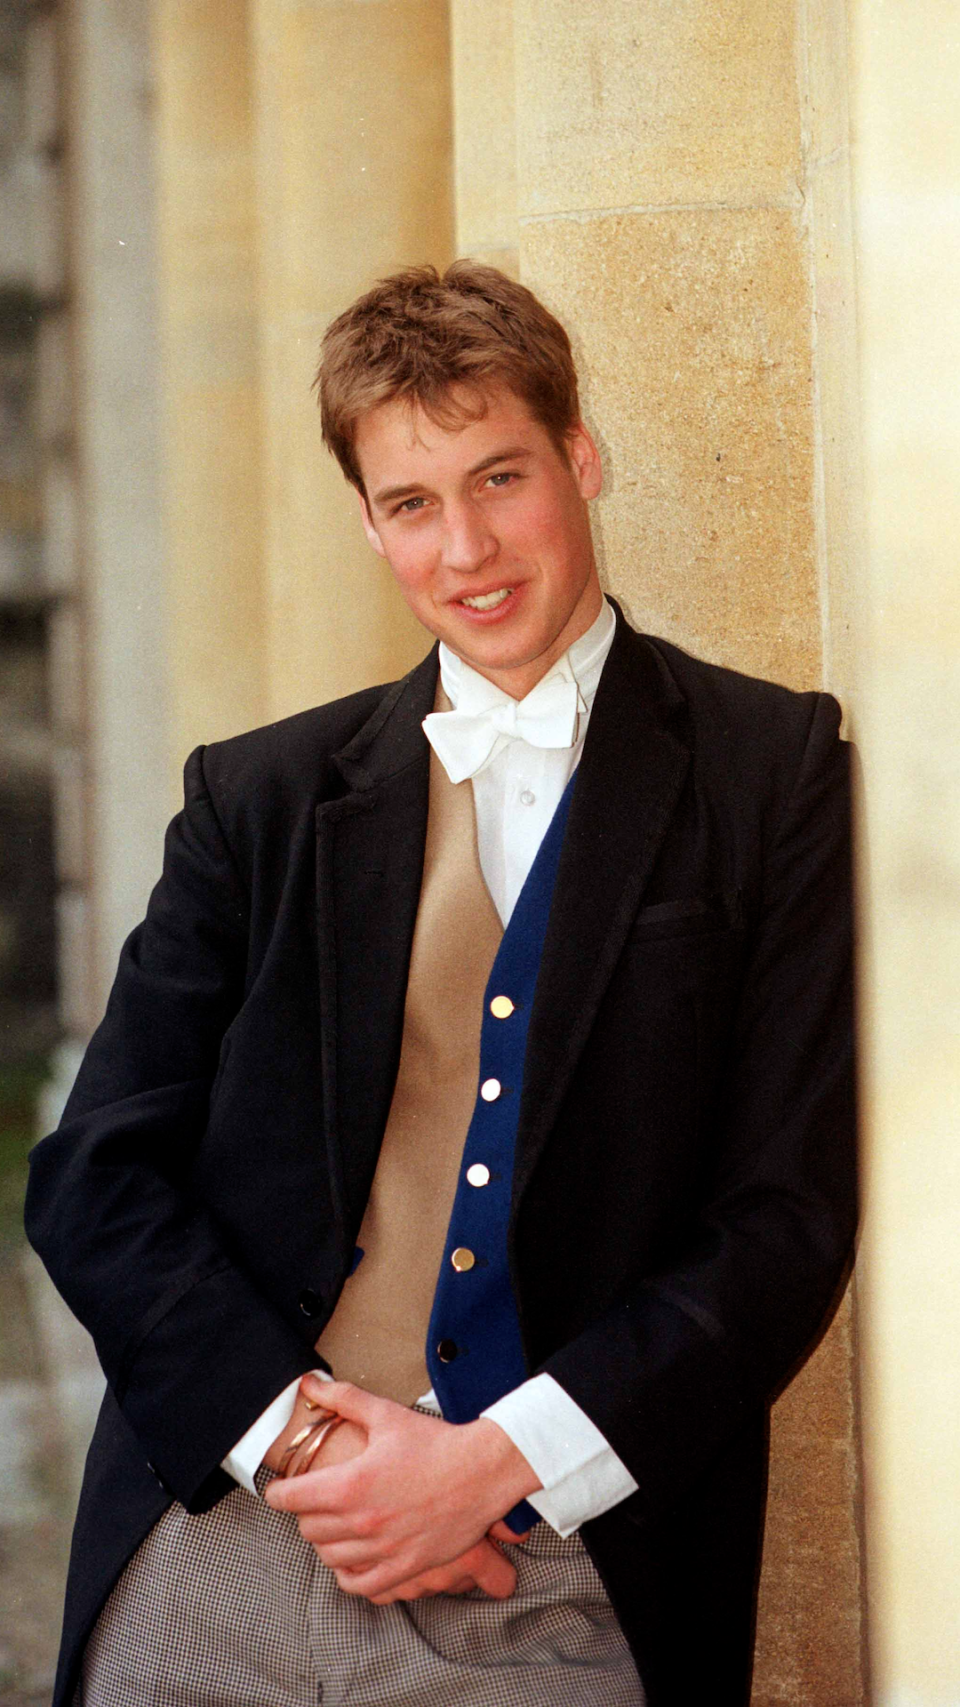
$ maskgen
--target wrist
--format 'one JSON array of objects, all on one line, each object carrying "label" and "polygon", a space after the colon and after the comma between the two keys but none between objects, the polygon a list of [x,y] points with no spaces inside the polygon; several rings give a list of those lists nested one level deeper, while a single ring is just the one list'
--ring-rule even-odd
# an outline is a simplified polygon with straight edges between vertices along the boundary
[{"label": "wrist", "polygon": [[282,1473],[284,1457],[297,1437],[320,1419],[316,1401],[303,1392],[302,1387],[297,1392],[295,1402],[288,1421],[285,1426],[276,1436],[263,1456],[262,1464],[275,1472]]},{"label": "wrist", "polygon": [[543,1484],[529,1463],[504,1429],[490,1417],[480,1417],[475,1422],[465,1425],[464,1432],[471,1432],[471,1448],[482,1468],[485,1480],[496,1494],[497,1518],[531,1495],[541,1489]]}]

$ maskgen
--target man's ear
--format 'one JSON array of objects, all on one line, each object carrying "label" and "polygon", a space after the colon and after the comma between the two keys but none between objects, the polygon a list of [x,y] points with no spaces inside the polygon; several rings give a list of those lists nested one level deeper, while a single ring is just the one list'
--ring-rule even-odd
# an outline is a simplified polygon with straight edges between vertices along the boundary
[{"label": "man's ear", "polygon": [[367,538],[371,546],[381,557],[386,558],[386,553],[370,514],[365,495],[361,490],[357,489],[362,524]]},{"label": "man's ear", "polygon": [[599,495],[602,487],[602,465],[599,453],[591,436],[582,422],[577,422],[566,436],[566,441],[569,459],[577,480],[581,496],[588,501]]}]

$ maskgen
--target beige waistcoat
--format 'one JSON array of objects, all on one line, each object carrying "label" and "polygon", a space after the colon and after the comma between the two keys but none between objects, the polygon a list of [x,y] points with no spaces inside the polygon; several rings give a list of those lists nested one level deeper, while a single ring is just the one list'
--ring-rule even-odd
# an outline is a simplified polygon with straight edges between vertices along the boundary
[{"label": "beige waistcoat", "polygon": [[431,1386],[425,1359],[427,1330],[466,1137],[477,1095],[483,998],[503,929],[480,869],[471,781],[453,785],[432,752],[424,869],[408,977],[400,1065],[379,1159],[358,1242],[364,1253],[316,1347],[338,1376],[408,1405]]}]

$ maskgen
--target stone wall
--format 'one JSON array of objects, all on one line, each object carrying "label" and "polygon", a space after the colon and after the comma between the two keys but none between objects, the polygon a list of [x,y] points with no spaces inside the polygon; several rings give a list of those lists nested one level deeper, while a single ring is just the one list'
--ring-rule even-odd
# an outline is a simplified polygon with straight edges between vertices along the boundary
[{"label": "stone wall", "polygon": [[[142,906],[183,755],[195,743],[401,671],[425,646],[359,531],[352,498],[323,454],[309,386],[321,327],[367,283],[401,264],[473,252],[528,280],[570,325],[585,374],[585,413],[601,444],[607,485],[596,514],[605,577],[637,621],[726,664],[838,692],[867,761],[871,882],[885,912],[865,972],[869,1175],[882,1211],[870,1265],[868,1486],[883,1701],[939,1707],[960,1698],[960,1659],[946,1601],[957,1574],[949,1517],[956,1507],[954,1304],[930,1328],[930,1297],[954,1297],[954,1115],[956,770],[945,708],[956,704],[952,508],[954,285],[954,20],[947,0],[894,9],[872,0],[361,0],[257,0],[250,6],[70,0],[37,14],[39,129],[65,111],[66,153],[39,148],[53,210],[66,159],[67,263],[58,262],[55,220],[36,250],[49,279],[64,265],[70,319],[51,312],[40,345],[51,427],[45,458],[58,729],[64,1007],[79,1034],[97,1012],[119,936]],[[777,1406],[755,1699],[757,1707],[854,1707],[866,1699],[853,1310],[848,1299],[819,1351]],[[67,44],[62,97],[50,97],[58,30]],[[918,1132],[930,1191],[916,1184],[909,1159]],[[73,350],[73,399],[63,388],[66,342]],[[858,336],[868,377],[861,413]],[[917,952],[935,927],[936,955]]]}]

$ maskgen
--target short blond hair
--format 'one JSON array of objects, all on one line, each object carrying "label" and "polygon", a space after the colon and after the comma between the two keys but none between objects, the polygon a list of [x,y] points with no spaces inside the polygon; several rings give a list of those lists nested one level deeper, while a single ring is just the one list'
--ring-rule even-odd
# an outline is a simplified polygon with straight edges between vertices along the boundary
[{"label": "short blond hair", "polygon": [[491,266],[458,259],[441,275],[432,265],[408,269],[382,280],[333,322],[324,336],[316,382],[320,402],[323,438],[348,480],[363,493],[363,484],[355,450],[358,423],[372,408],[399,398],[421,406],[439,426],[456,426],[482,417],[490,389],[503,384],[519,396],[560,447],[580,418],[576,371],[566,330],[528,289]]}]

